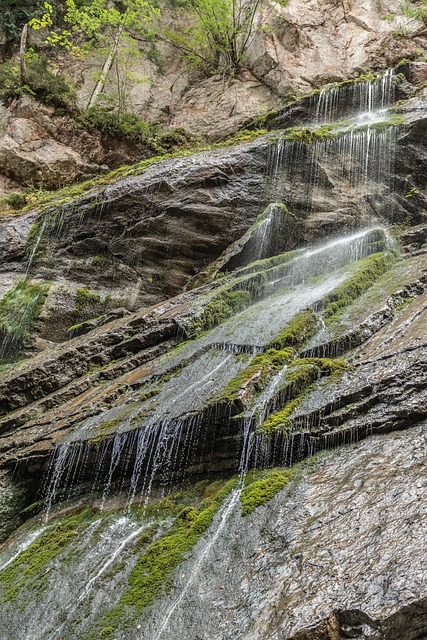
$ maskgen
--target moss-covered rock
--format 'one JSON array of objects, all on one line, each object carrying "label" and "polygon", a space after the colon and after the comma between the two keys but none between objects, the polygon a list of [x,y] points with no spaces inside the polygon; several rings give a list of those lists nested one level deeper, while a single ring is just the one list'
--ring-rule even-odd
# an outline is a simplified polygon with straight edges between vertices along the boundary
[{"label": "moss-covered rock", "polygon": [[278,469],[273,469],[266,472],[262,472],[262,477],[254,481],[243,489],[240,497],[242,508],[242,515],[245,516],[250,514],[258,507],[269,501],[280,491],[294,478],[296,471],[296,467],[284,470]]},{"label": "moss-covered rock", "polygon": [[0,334],[1,352],[0,357],[2,362],[17,358],[27,339],[30,335],[39,316],[49,290],[49,285],[40,283],[32,284],[26,279],[19,281],[14,288],[7,292],[0,302]]},{"label": "moss-covered rock", "polygon": [[358,262],[355,267],[354,273],[341,285],[323,298],[319,306],[323,311],[323,315],[327,323],[336,319],[345,308],[351,305],[354,301],[375,284],[378,278],[388,270],[394,260],[392,255],[384,252],[380,252],[371,255]]}]

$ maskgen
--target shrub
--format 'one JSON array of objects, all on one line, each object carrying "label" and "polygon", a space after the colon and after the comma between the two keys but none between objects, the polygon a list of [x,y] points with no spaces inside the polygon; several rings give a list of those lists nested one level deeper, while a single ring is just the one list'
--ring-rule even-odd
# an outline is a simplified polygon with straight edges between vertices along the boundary
[{"label": "shrub", "polygon": [[0,100],[7,104],[15,98],[25,94],[30,94],[46,104],[61,108],[70,109],[75,106],[76,95],[74,87],[70,81],[64,76],[55,74],[50,67],[48,57],[31,52],[25,55],[27,66],[27,84],[22,84],[19,63],[9,60],[0,66]]},{"label": "shrub", "polygon": [[168,151],[183,147],[192,139],[189,133],[182,129],[177,129],[165,130],[158,124],[148,123],[134,113],[126,113],[121,116],[116,112],[104,107],[93,107],[83,115],[79,116],[78,120],[81,125],[90,130],[96,130],[101,131],[106,134],[125,139],[135,142],[145,144],[157,153],[164,153]]}]

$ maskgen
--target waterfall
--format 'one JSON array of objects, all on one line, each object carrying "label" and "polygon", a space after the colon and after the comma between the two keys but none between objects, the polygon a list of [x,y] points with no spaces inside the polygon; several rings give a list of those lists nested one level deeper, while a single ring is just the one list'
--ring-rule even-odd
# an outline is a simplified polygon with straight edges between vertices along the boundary
[{"label": "waterfall", "polygon": [[[325,190],[330,191],[334,189],[333,181],[325,183],[325,175],[339,178],[341,185],[347,186],[349,209],[359,200],[359,215],[375,218],[384,205],[381,190],[384,186],[390,189],[394,157],[396,130],[395,121],[396,115],[388,110],[395,100],[396,77],[393,70],[389,70],[383,76],[326,88],[311,99],[311,119],[306,124],[306,129],[296,130],[291,129],[281,132],[269,153],[266,170],[270,186],[269,193],[271,201],[282,202],[292,211],[303,211],[304,217],[312,210],[313,204]],[[346,120],[346,105],[351,116]]]},{"label": "waterfall", "polygon": [[388,71],[376,77],[346,82],[323,89],[311,98],[310,108],[312,117],[316,124],[329,124],[349,114],[368,114],[383,111],[394,103],[395,99],[396,76],[394,70],[390,69]]},{"label": "waterfall", "polygon": [[[268,206],[256,221],[249,246],[250,260],[206,287],[178,326],[190,339],[150,363],[149,368],[134,368],[131,376],[113,380],[118,395],[104,404],[103,388],[87,412],[72,416],[73,426],[53,450],[43,484],[44,512],[42,526],[19,539],[13,552],[0,561],[0,572],[9,568],[39,537],[55,528],[51,517],[66,507],[58,503],[91,491],[96,492],[97,511],[82,529],[82,544],[71,551],[77,554],[77,575],[67,564],[69,556],[63,555],[66,579],[55,578],[47,600],[57,608],[56,590],[73,604],[63,606],[54,619],[28,604],[34,618],[25,627],[26,638],[61,638],[68,624],[78,620],[76,633],[91,631],[98,625],[97,612],[102,611],[104,594],[93,595],[117,564],[123,563],[122,579],[130,576],[138,551],[144,548],[146,531],[157,526],[149,544],[173,525],[163,515],[154,521],[147,514],[154,499],[168,498],[171,487],[184,488],[188,478],[214,476],[218,469],[235,473],[233,488],[217,506],[210,529],[199,529],[187,575],[173,577],[181,589],[167,600],[150,638],[160,640],[169,636],[180,608],[184,606],[204,567],[225,534],[232,518],[240,518],[240,499],[251,468],[262,470],[274,464],[290,465],[319,450],[364,436],[357,428],[347,434],[312,433],[303,421],[272,433],[261,430],[268,419],[296,399],[289,390],[291,374],[304,358],[315,357],[329,335],[324,302],[356,273],[359,261],[389,249],[389,237],[379,222],[393,171],[395,126],[387,121],[394,98],[395,77],[392,71],[383,76],[325,89],[312,99],[307,128],[300,132],[284,130],[270,148],[265,169]],[[278,254],[275,243],[280,221],[285,234],[291,213],[302,229],[320,194],[328,194],[327,209],[337,188],[345,189],[349,213],[346,231],[330,238],[293,252]],[[46,231],[59,234],[70,212],[80,217],[78,212],[65,207],[50,229],[47,213],[41,222],[28,259],[28,276]],[[297,318],[308,311],[313,321],[313,332],[306,342],[283,342],[279,339]],[[199,497],[195,508],[184,501],[169,519],[192,518],[206,498]],[[123,591],[114,600],[114,592],[106,596],[108,606],[120,604]],[[139,638],[139,618],[134,627],[129,639]],[[115,500],[126,510],[114,515]],[[353,117],[343,122],[349,102]],[[185,324],[187,320],[196,327],[192,333]],[[310,382],[317,385],[324,371]],[[230,301],[240,301],[230,312]],[[109,637],[108,625],[100,633]]]},{"label": "waterfall", "polygon": [[[177,355],[172,351],[148,384],[147,393],[142,395],[137,391],[130,394],[123,404],[104,412],[102,425],[97,415],[87,419],[53,452],[44,488],[46,513],[50,511],[52,503],[60,497],[72,496],[73,487],[83,481],[90,482],[93,490],[102,490],[102,501],[104,505],[112,489],[128,490],[128,506],[139,496],[140,503],[146,504],[155,481],[167,486],[200,460],[209,447],[214,447],[216,426],[230,417],[230,408],[209,402],[260,353],[265,352],[281,326],[286,326],[298,312],[315,303],[345,279],[344,267],[370,254],[377,245],[385,246],[388,240],[382,229],[368,229],[298,252],[293,259],[271,267],[265,275],[265,293],[263,298],[179,350]],[[262,447],[260,439],[254,439],[254,432],[274,406],[274,396],[286,370],[285,366],[273,378],[248,410],[242,424],[242,447],[238,467],[241,473],[246,473],[254,449]],[[322,281],[309,282],[321,274]],[[110,433],[104,429],[103,424],[110,429]]]}]

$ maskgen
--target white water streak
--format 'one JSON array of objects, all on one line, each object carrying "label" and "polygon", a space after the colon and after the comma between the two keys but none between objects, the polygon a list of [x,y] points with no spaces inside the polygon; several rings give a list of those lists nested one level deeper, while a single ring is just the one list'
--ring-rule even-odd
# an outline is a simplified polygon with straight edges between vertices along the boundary
[{"label": "white water streak", "polygon": [[239,500],[242,489],[241,483],[239,487],[234,490],[223,505],[220,511],[220,521],[212,536],[206,540],[206,543],[196,562],[186,583],[179,595],[169,609],[161,624],[160,628],[152,639],[159,640],[168,627],[169,622],[177,608],[183,600],[196,579],[200,570],[227,523],[229,517]]}]

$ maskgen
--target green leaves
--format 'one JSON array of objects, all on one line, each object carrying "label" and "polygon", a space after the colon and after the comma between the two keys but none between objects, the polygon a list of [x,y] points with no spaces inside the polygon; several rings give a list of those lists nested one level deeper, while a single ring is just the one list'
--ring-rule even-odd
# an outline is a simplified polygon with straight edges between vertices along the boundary
[{"label": "green leaves", "polygon": [[53,17],[54,7],[48,2],[44,3],[45,12],[41,17],[32,19],[29,24],[35,30],[48,28],[48,34],[44,42],[55,47],[57,46],[64,47],[76,56],[82,56],[92,49],[95,44],[105,44],[110,45],[117,35],[118,31],[124,35],[132,32],[140,34],[153,18],[160,15],[160,11],[145,0],[123,0],[120,6],[122,10],[108,3],[108,0],[92,0],[88,3],[77,3],[73,0],[66,0],[63,21],[67,27],[60,29],[55,28]]},{"label": "green leaves", "polygon": [[[267,0],[253,0],[249,2],[245,0],[189,0],[188,4],[181,11],[186,20],[182,19],[177,21],[177,25],[172,29],[163,28],[162,24],[157,24],[158,36],[177,48],[190,66],[194,67],[208,75],[219,73],[226,75],[232,75],[239,71],[247,57],[247,52],[254,35],[262,25],[258,23],[258,17],[267,7],[271,8]],[[287,0],[281,0],[278,4],[283,7],[287,5]]]}]

